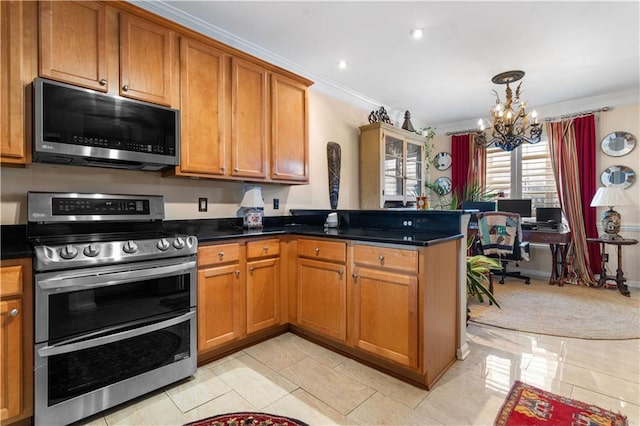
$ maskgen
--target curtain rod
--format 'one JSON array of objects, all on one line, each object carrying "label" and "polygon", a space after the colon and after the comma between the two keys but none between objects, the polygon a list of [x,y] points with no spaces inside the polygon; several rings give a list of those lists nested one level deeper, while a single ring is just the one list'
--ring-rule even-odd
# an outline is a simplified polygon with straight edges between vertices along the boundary
[{"label": "curtain rod", "polygon": [[608,107],[603,107],[601,108],[595,109],[569,114],[551,117],[545,118],[545,122],[555,121],[559,119],[562,120],[562,119],[573,118],[591,114],[598,112],[605,112],[610,110],[612,108]]},{"label": "curtain rod", "polygon": [[455,131],[447,132],[446,134],[447,136],[463,134],[475,133],[479,130],[477,129],[468,129],[466,130]]}]

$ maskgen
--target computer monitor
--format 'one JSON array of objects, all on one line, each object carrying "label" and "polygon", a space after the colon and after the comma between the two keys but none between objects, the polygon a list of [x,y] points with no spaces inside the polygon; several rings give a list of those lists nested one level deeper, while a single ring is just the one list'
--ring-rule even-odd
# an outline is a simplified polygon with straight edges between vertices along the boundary
[{"label": "computer monitor", "polygon": [[558,224],[562,222],[562,209],[555,207],[537,207],[536,210],[536,222],[548,222]]},{"label": "computer monitor", "polygon": [[532,217],[532,208],[531,199],[499,199],[497,202],[497,210],[504,212],[518,213],[521,218],[528,218]]},{"label": "computer monitor", "polygon": [[461,202],[461,210],[478,210],[479,212],[496,211],[496,202],[492,201],[470,201],[466,200]]}]

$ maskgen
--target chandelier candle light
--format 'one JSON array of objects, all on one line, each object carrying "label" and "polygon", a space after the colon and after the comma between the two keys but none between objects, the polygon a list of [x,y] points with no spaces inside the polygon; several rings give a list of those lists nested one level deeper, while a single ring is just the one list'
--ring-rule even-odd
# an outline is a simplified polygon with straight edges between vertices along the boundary
[{"label": "chandelier candle light", "polygon": [[[525,112],[526,104],[520,100],[522,82],[517,86],[514,98],[512,89],[509,84],[521,80],[525,75],[524,71],[515,70],[501,73],[492,78],[492,82],[496,84],[506,84],[506,94],[505,103],[501,102],[499,94],[493,89],[496,99],[496,106],[490,110],[492,118],[491,139],[486,141],[484,120],[480,119],[478,124],[480,128],[476,134],[476,140],[478,144],[489,146],[493,145],[506,151],[512,151],[524,142],[534,144],[541,141],[542,127],[538,121],[535,109],[530,115]],[[525,135],[529,130],[529,136]]]},{"label": "chandelier candle light", "polygon": [[592,207],[609,207],[609,210],[602,213],[602,226],[604,233],[599,238],[603,240],[619,240],[624,238],[618,234],[621,227],[621,215],[617,212],[613,210],[613,206],[622,206],[631,205],[632,201],[627,195],[624,189],[619,186],[608,186],[599,188],[593,198],[590,205]]}]

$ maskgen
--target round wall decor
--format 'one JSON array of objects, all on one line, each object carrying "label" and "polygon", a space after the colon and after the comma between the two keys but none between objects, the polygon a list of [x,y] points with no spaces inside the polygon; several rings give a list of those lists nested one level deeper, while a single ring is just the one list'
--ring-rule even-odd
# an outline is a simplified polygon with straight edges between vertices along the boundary
[{"label": "round wall decor", "polygon": [[621,186],[625,189],[632,185],[635,180],[635,172],[630,168],[625,166],[617,165],[615,166],[611,166],[604,170],[601,174],[601,182],[606,186]]},{"label": "round wall decor", "polygon": [[450,153],[446,152],[439,152],[441,153],[436,154],[433,161],[435,168],[442,171],[446,170],[450,168],[452,163],[452,158]]},{"label": "round wall decor", "polygon": [[602,151],[607,155],[617,157],[625,155],[632,151],[636,144],[636,139],[632,134],[625,132],[619,131],[608,134],[602,141],[601,146]]},{"label": "round wall decor", "polygon": [[439,177],[434,181],[434,185],[438,187],[440,191],[441,191],[439,195],[445,195],[450,193],[452,189],[452,182],[450,178],[443,176],[444,177]]}]

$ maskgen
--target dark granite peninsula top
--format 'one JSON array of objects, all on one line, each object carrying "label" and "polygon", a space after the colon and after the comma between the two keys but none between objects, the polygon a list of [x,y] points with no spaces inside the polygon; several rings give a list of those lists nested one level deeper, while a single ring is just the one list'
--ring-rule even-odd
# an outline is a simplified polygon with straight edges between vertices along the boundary
[{"label": "dark granite peninsula top", "polygon": [[332,210],[291,210],[292,216],[264,217],[264,228],[257,230],[247,230],[242,228],[242,220],[237,218],[166,221],[165,226],[166,231],[198,236],[200,244],[232,238],[240,238],[287,234],[344,239],[419,246],[427,246],[462,238],[461,227],[461,211],[401,211],[379,210],[343,210],[337,211],[339,218],[339,228],[324,228],[325,218]]},{"label": "dark granite peninsula top", "polygon": [[[418,246],[428,246],[455,239],[462,239],[461,226],[462,211],[416,210],[338,210],[339,228],[325,229],[324,222],[330,210],[292,210],[290,216],[273,216],[264,218],[264,227],[260,230],[247,230],[242,228],[242,218],[175,220],[168,220],[163,223],[165,232],[196,235],[201,243],[213,242],[227,239],[289,234],[316,237],[322,237]],[[32,251],[26,237],[26,225],[2,225],[0,235],[2,244],[0,254],[2,259],[24,258],[32,256]]]}]

